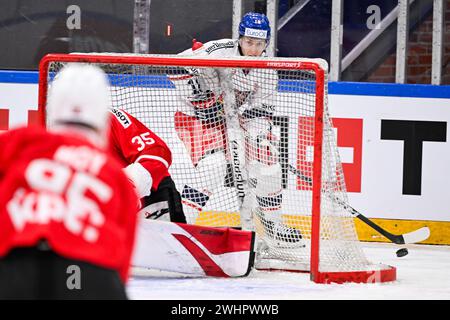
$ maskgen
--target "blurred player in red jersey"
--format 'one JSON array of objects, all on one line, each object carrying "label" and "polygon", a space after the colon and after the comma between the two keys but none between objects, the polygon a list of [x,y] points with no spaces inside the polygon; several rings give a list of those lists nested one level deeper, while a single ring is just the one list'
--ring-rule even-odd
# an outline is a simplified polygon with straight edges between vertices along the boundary
[{"label": "blurred player in red jersey", "polygon": [[143,211],[146,217],[152,219],[169,220],[173,222],[186,223],[181,201],[181,196],[177,190],[168,170],[172,162],[172,156],[170,150],[163,140],[138,120],[123,110],[115,108],[110,108],[111,114],[109,144],[114,153],[126,166],[124,170],[133,183],[141,200]]},{"label": "blurred player in red jersey", "polygon": [[138,206],[138,198],[131,183],[123,172],[122,165],[106,152],[110,113],[107,76],[98,68],[85,65],[78,66],[68,65],[57,75],[49,92],[48,115],[49,131],[39,128],[19,128],[0,135],[0,230],[0,299],[36,299],[126,299],[125,284],[127,280],[135,236]]}]

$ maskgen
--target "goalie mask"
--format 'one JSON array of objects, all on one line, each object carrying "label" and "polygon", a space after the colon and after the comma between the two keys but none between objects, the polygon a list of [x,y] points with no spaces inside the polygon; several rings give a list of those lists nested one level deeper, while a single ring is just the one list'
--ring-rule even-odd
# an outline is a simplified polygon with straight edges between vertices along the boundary
[{"label": "goalie mask", "polygon": [[110,103],[109,84],[106,74],[99,68],[91,65],[75,65],[67,64],[56,76],[49,90],[47,110],[48,125],[50,128],[67,125],[73,125],[91,129],[89,135],[93,134],[105,139],[107,130],[109,124],[108,120]]}]

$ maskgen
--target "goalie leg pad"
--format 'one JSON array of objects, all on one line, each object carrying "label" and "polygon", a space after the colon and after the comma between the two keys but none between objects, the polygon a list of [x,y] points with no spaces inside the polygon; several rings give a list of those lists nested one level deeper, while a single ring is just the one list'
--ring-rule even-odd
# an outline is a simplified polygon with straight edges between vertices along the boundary
[{"label": "goalie leg pad", "polygon": [[197,190],[201,190],[205,193],[211,193],[221,185],[224,181],[224,177],[226,176],[227,168],[227,163],[225,157],[225,153],[222,151],[216,151],[216,152],[205,155],[199,162],[196,168],[196,175],[198,183],[194,184]]},{"label": "goalie leg pad", "polygon": [[237,230],[230,228],[218,228],[197,226],[144,219],[138,223],[136,244],[132,261],[133,266],[200,276],[227,277],[240,277],[248,275],[254,263],[254,244],[255,238],[253,232]]},{"label": "goalie leg pad", "polygon": [[270,166],[264,165],[260,163],[255,163],[251,168],[251,176],[256,178],[256,183],[255,194],[258,201],[258,205],[262,210],[273,211],[277,210],[281,208],[282,200],[282,189],[281,185],[282,181],[282,172],[281,165],[278,163]]},{"label": "goalie leg pad", "polygon": [[302,234],[298,229],[287,226],[283,221],[281,214],[282,198],[282,190],[281,186],[282,174],[281,165],[278,163],[271,166],[267,166],[260,163],[254,165],[255,175],[257,180],[255,192],[257,203],[256,215],[260,223],[263,227],[261,231],[265,233],[268,247],[287,248],[302,248],[306,245],[302,239]]},{"label": "goalie leg pad", "polygon": [[245,131],[246,141],[246,157],[251,161],[257,161],[268,166],[272,166],[278,162],[279,153],[278,148],[278,139],[272,132],[272,121],[267,118],[255,118],[251,119],[245,119],[242,121],[242,125]]},{"label": "goalie leg pad", "polygon": [[195,223],[200,213],[206,205],[210,198],[214,193],[218,187],[224,183],[224,177],[226,176],[227,166],[224,152],[219,151],[211,154],[207,154],[203,159],[201,159],[195,169],[195,180],[192,181],[184,186],[182,193],[182,201],[185,206],[187,217],[189,223]]}]

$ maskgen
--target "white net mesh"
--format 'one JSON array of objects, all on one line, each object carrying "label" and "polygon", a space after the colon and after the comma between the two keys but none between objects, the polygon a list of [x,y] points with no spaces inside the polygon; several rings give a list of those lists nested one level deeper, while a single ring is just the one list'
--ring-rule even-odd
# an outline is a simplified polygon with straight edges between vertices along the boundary
[{"label": "white net mesh", "polygon": [[[210,226],[229,226],[255,230],[260,240],[256,265],[264,268],[310,270],[312,201],[314,140],[317,88],[322,84],[324,91],[324,116],[320,221],[320,271],[346,271],[375,269],[366,259],[359,245],[352,216],[342,203],[347,203],[344,179],[327,105],[326,75],[323,84],[318,83],[314,70],[298,68],[303,62],[314,63],[326,73],[326,63],[320,60],[289,59],[293,68],[258,68],[256,64],[264,59],[246,59],[255,63],[255,67],[239,69],[225,59],[218,67],[207,60],[195,59],[205,66],[176,66],[168,55],[166,65],[119,63],[96,63],[108,73],[111,83],[111,94],[114,107],[124,109],[145,124],[168,144],[173,154],[173,162],[170,172],[183,199],[183,207],[189,223]],[[54,62],[49,65],[49,82],[64,63]]]}]

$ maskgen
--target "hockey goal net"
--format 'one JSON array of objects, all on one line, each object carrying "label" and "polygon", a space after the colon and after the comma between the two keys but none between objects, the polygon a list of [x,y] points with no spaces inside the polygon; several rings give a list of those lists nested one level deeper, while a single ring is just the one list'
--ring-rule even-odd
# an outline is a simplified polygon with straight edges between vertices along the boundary
[{"label": "hockey goal net", "polygon": [[41,62],[40,69],[39,108],[44,120],[47,90],[58,71],[67,63],[91,63],[100,67],[109,75],[113,107],[125,110],[145,124],[168,144],[174,156],[170,172],[183,198],[183,207],[189,224],[240,227],[255,230],[258,238],[255,266],[259,269],[310,272],[312,280],[319,283],[341,282],[382,282],[396,280],[395,268],[368,262],[359,243],[351,211],[346,207],[347,197],[343,173],[327,103],[327,66],[324,60],[270,58],[208,59],[173,56],[106,54],[48,54]]}]

